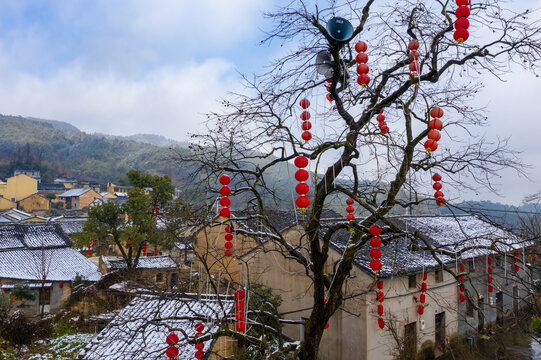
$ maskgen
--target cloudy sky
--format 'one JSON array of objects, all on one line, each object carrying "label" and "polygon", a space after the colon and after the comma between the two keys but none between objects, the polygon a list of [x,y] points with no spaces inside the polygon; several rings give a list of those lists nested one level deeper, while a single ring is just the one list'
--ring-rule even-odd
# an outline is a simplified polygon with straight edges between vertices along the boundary
[{"label": "cloudy sky", "polygon": [[[261,11],[274,8],[276,0],[206,0],[190,1],[168,0],[95,0],[91,2],[74,0],[6,0],[0,3],[0,113],[66,121],[87,132],[99,132],[121,135],[140,133],[153,133],[180,140],[186,139],[187,132],[201,129],[204,113],[218,108],[218,100],[229,92],[240,89],[238,71],[245,73],[258,72],[279,49],[257,45],[263,35],[260,28],[265,26]],[[491,137],[511,137],[511,146],[524,151],[523,159],[534,167],[529,171],[532,181],[517,178],[513,172],[502,173],[502,196],[484,193],[467,195],[473,199],[519,204],[524,195],[541,190],[541,143],[538,139],[541,129],[535,105],[541,92],[541,80],[521,70],[507,75],[504,83],[489,79],[486,89],[479,99],[480,105],[489,105],[490,126],[485,131]],[[523,0],[514,2],[515,7],[540,7],[540,1]]]}]

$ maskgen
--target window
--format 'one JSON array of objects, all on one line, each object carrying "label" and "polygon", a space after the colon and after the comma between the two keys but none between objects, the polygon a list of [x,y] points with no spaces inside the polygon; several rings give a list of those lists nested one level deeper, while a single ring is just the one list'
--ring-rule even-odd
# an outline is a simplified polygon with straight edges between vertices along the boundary
[{"label": "window", "polygon": [[443,271],[440,269],[435,269],[434,275],[435,277],[435,282],[438,283],[443,281]]},{"label": "window", "polygon": [[157,273],[156,276],[156,282],[161,282],[163,281],[163,277],[162,273]]},{"label": "window", "polygon": [[409,275],[408,280],[408,285],[410,289],[418,287],[417,286],[417,281],[415,273],[414,275]]},{"label": "window", "polygon": [[442,312],[435,315],[435,349],[436,355],[443,355],[445,348],[445,339],[446,335],[445,330],[445,312]]},{"label": "window", "polygon": [[405,326],[404,339],[404,351],[408,359],[414,359],[416,355],[417,351],[417,333],[416,322],[412,322]]},{"label": "window", "polygon": [[40,291],[40,305],[49,305],[50,303],[50,288],[48,287],[46,288],[41,288]]}]

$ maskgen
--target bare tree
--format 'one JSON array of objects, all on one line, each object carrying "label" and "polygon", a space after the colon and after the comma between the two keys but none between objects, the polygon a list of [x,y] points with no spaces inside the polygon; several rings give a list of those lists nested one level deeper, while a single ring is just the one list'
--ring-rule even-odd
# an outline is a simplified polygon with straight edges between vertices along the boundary
[{"label": "bare tree", "polygon": [[[432,173],[439,172],[444,176],[445,191],[482,187],[494,190],[492,179],[502,168],[513,168],[520,174],[525,169],[516,152],[509,148],[505,139],[491,140],[478,135],[475,128],[487,124],[484,109],[477,106],[474,100],[487,76],[498,77],[518,65],[535,72],[541,53],[541,23],[531,19],[529,10],[518,12],[504,8],[500,1],[489,0],[471,5],[471,36],[464,44],[453,41],[455,3],[444,1],[425,2],[406,0],[381,4],[370,0],[366,2],[350,1],[332,1],[330,6],[322,7],[303,1],[293,1],[265,16],[276,26],[266,32],[263,43],[279,42],[288,50],[259,76],[244,77],[245,91],[230,101],[223,101],[223,112],[209,114],[208,133],[193,135],[192,153],[179,158],[195,165],[193,175],[203,191],[216,190],[217,176],[224,172],[233,177],[233,196],[247,201],[253,216],[264,225],[269,239],[281,247],[282,255],[302,265],[313,284],[313,307],[305,328],[305,337],[300,347],[279,349],[278,353],[294,350],[300,360],[316,359],[325,324],[343,302],[343,286],[357,253],[370,239],[368,228],[376,222],[385,224],[383,231],[386,246],[404,236],[404,232],[386,218],[393,208],[407,209],[422,203],[434,201],[429,184]],[[287,195],[295,183],[290,162],[300,155],[307,157],[311,163],[310,215],[302,222],[308,251],[302,251],[282,236],[269,219],[268,210],[285,191],[269,181],[277,170],[285,179]],[[338,195],[352,198],[363,215],[354,222],[338,221],[324,230],[321,221],[322,210]],[[430,111],[436,105],[444,110],[442,140],[437,151],[427,152],[423,146],[429,131]],[[368,45],[370,83],[364,88],[355,83],[355,41],[364,40]],[[336,42],[324,27],[329,19],[339,15],[349,18],[354,25],[352,41]],[[336,231],[351,228],[352,233],[341,259],[332,265],[333,272],[326,271],[331,237]],[[300,138],[299,101],[307,97],[312,103],[313,138],[307,142]],[[330,52],[333,73],[329,83],[316,74],[314,60],[317,53],[324,50]],[[418,75],[411,74],[408,45],[412,39],[420,42]],[[374,120],[383,111],[390,129],[386,135],[379,130]],[[429,250],[436,258],[438,253],[427,244],[415,241],[419,250]],[[325,85],[332,102],[325,100]],[[453,196],[446,201],[453,204]]]}]

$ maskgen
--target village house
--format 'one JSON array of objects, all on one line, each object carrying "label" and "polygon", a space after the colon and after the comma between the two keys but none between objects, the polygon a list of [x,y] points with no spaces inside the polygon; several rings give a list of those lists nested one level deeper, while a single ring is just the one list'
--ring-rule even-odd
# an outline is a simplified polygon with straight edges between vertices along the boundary
[{"label": "village house", "polygon": [[[78,277],[91,281],[98,281],[101,277],[98,268],[77,251],[73,249],[69,234],[79,222],[65,223],[28,223],[10,224],[0,223],[0,285],[2,302],[18,306],[22,302],[10,293],[16,285],[26,285],[36,293],[36,299],[24,302],[24,310],[30,313],[39,313],[42,307],[45,312],[54,312],[62,307],[63,302],[70,296],[73,282]],[[62,226],[65,225],[66,232]]]},{"label": "village house", "polygon": [[17,202],[17,207],[22,210],[27,212],[38,213],[42,215],[46,215],[46,214],[50,209],[50,200],[44,195],[39,193],[35,193],[28,196],[18,201]]},{"label": "village house", "polygon": [[[233,313],[234,297],[221,295],[219,301],[216,295],[199,294],[186,294],[179,296],[145,294],[135,298],[113,318],[106,328],[78,354],[77,359],[86,360],[129,360],[166,359],[165,352],[169,346],[166,342],[167,336],[172,333],[176,334],[180,340],[176,346],[180,352],[176,360],[192,360],[196,351],[194,344],[190,344],[187,340],[193,340],[196,334],[195,325],[201,322],[204,326],[203,335],[219,330],[217,323],[225,321],[224,315]],[[238,353],[237,344],[233,339],[225,337],[203,342],[204,346],[202,350],[205,354],[205,359],[212,360],[231,358]]]},{"label": "village house", "polygon": [[23,170],[17,169],[19,170],[15,170],[13,175],[16,176],[22,174],[35,178],[37,180],[38,184],[41,183],[41,175],[39,170]]},{"label": "village house", "polygon": [[56,178],[53,180],[55,184],[62,184],[67,189],[72,189],[77,188],[78,184],[79,183],[77,179],[69,178]]},{"label": "village house", "polygon": [[117,185],[113,183],[109,182],[106,186],[106,189],[108,193],[113,194],[121,193],[126,194],[132,189],[132,186],[123,186]]},{"label": "village house", "polygon": [[18,175],[7,178],[5,182],[0,182],[0,209],[7,209],[17,207],[16,202],[38,192],[38,183],[36,179],[24,174],[20,174]]},{"label": "village house", "polygon": [[89,188],[83,188],[77,189],[73,188],[59,195],[58,194],[58,198],[64,201],[67,209],[82,209],[87,207],[97,198],[101,198],[100,194]]},{"label": "village house", "polygon": [[[163,289],[174,289],[178,283],[179,277],[179,269],[173,259],[168,256],[140,256],[138,260],[136,276],[132,280],[139,284],[151,287],[157,287]],[[114,256],[100,256],[99,261],[99,269],[104,275],[112,271],[126,268],[126,263],[122,257]]]},{"label": "village house", "polygon": [[65,192],[67,190],[63,183],[39,183],[38,186],[38,193],[53,194],[58,195]]},{"label": "village house", "polygon": [[[441,216],[393,217],[392,222],[403,230],[412,233],[418,232],[424,240],[434,248],[441,251],[456,252],[467,245],[479,247],[458,255],[459,261],[439,253],[438,258],[443,262],[443,266],[429,253],[412,250],[411,243],[408,239],[396,239],[390,247],[383,246],[381,260],[383,267],[378,278],[383,281],[385,329],[380,331],[377,321],[377,291],[373,273],[369,266],[369,245],[360,250],[344,287],[344,302],[340,309],[331,317],[329,329],[323,335],[320,350],[321,359],[346,359],[355,358],[389,360],[401,355],[412,357],[422,348],[426,347],[437,356],[442,354],[450,337],[454,335],[470,334],[478,325],[477,319],[484,318],[484,325],[519,307],[516,295],[528,293],[528,289],[517,279],[526,274],[522,271],[514,275],[514,281],[505,282],[501,271],[502,265],[493,272],[494,295],[502,298],[499,303],[500,307],[491,308],[485,315],[477,315],[477,311],[472,311],[474,302],[482,306],[483,300],[489,298],[487,282],[488,274],[484,265],[488,256],[495,257],[495,253],[522,251],[529,244],[509,233],[485,222],[474,216],[445,217]],[[249,269],[251,280],[264,284],[283,297],[280,311],[286,319],[299,320],[307,317],[312,306],[311,283],[306,276],[304,268],[294,261],[285,259],[280,253],[284,251],[273,242],[263,240],[259,245],[239,256],[240,263],[244,263]],[[466,271],[465,293],[471,302],[460,303],[458,286],[455,276],[460,268],[458,263],[478,262],[479,280],[469,283],[471,270]],[[327,273],[332,273],[332,264],[340,259],[351,234],[345,230],[341,230],[332,237]],[[291,216],[285,216],[279,227],[282,234],[291,243],[303,247],[303,228],[294,221],[286,225]],[[427,273],[427,289],[423,316],[419,316],[418,310],[423,273]],[[294,338],[301,337],[299,326],[287,325],[283,328],[285,334]],[[342,218],[327,218],[322,221],[334,223]]]}]

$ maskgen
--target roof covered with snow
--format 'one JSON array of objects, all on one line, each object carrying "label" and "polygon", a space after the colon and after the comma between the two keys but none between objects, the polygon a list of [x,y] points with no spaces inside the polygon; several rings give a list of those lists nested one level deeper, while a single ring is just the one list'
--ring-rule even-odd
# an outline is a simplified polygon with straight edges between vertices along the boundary
[{"label": "roof covered with snow", "polygon": [[[179,354],[175,359],[179,360],[193,360],[195,351],[193,344],[189,344],[180,329],[185,332],[188,339],[193,339],[196,332],[194,328],[196,323],[201,322],[206,326],[203,334],[217,331],[219,328],[215,323],[224,319],[233,309],[234,301],[232,297],[220,296],[220,303],[215,295],[202,295],[202,299],[198,300],[197,295],[186,295],[172,299],[147,296],[138,297],[132,300],[129,305],[120,311],[106,328],[100,332],[92,342],[79,354],[78,359],[95,360],[119,360],[130,359],[134,360],[165,359],[165,352],[168,346],[166,342],[167,335],[173,332],[177,334],[180,340],[178,344]],[[204,342],[204,353],[210,351],[213,343],[209,340]]]},{"label": "roof covered with snow", "polygon": [[[387,276],[419,272],[424,268],[433,268],[441,266],[429,251],[420,251],[415,249],[415,245],[426,247],[424,240],[432,247],[440,260],[447,264],[456,262],[454,257],[446,256],[442,252],[457,253],[459,258],[464,259],[474,258],[492,254],[497,252],[504,253],[530,246],[530,242],[525,241],[510,232],[484,221],[473,215],[464,215],[462,216],[405,216],[388,218],[400,229],[412,234],[416,233],[423,239],[416,242],[405,238],[393,240],[390,245],[381,247],[382,255],[381,259],[382,265],[381,276]],[[367,244],[358,251],[355,263],[363,269],[371,272],[369,265],[370,260],[369,253],[371,246]],[[333,247],[339,251],[343,252],[351,233],[345,230],[339,230],[331,240]],[[388,234],[381,236],[384,240]]]},{"label": "roof covered with snow", "polygon": [[35,249],[48,248],[71,247],[71,240],[63,231],[59,223],[12,223],[8,224],[0,224],[0,251],[12,249]]},{"label": "roof covered with snow", "polygon": [[83,229],[84,223],[86,222],[87,218],[64,218],[57,222],[58,223],[66,235],[70,236],[74,233],[77,232],[81,232]]},{"label": "roof covered with snow", "polygon": [[[137,268],[142,269],[162,269],[177,268],[176,264],[171,257],[167,256],[141,256],[138,261]],[[125,268],[126,264],[122,257],[110,256],[102,256],[102,259],[107,268],[112,269],[118,269]]]},{"label": "roof covered with snow", "polygon": [[45,275],[47,280],[52,281],[73,281],[78,274],[91,281],[96,281],[101,278],[101,274],[96,266],[76,250],[68,247],[62,248],[29,250],[25,249],[5,251],[0,251],[0,278],[18,279],[27,280],[40,280]]},{"label": "roof covered with snow", "polygon": [[58,197],[78,197],[86,193],[87,192],[93,190],[89,188],[77,188],[75,189],[70,189],[63,193],[58,195]]}]

